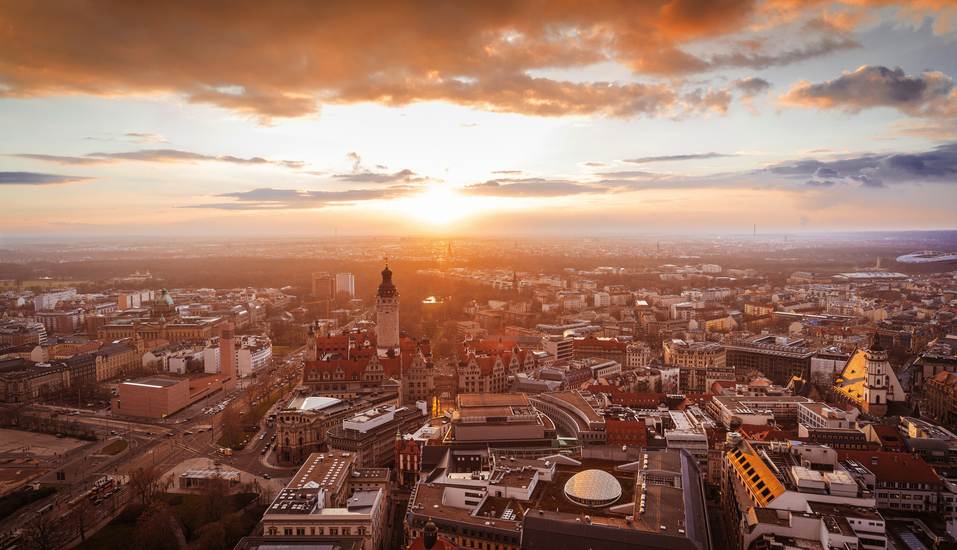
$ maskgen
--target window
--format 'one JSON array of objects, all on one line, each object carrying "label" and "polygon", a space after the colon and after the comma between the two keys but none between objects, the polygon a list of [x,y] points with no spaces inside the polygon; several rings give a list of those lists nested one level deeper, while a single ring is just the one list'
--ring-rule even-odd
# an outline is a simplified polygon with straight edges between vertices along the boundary
[{"label": "window", "polygon": [[304,536],[305,534],[305,528],[296,528],[296,535],[299,536]]},{"label": "window", "polygon": [[291,536],[293,531],[292,528],[284,528],[284,535],[289,536]]},{"label": "window", "polygon": [[334,527],[330,527],[329,532],[330,535],[338,535],[338,528]]},{"label": "window", "polygon": [[351,535],[351,528],[347,527],[343,527],[345,528],[342,528],[342,535],[347,536]]}]

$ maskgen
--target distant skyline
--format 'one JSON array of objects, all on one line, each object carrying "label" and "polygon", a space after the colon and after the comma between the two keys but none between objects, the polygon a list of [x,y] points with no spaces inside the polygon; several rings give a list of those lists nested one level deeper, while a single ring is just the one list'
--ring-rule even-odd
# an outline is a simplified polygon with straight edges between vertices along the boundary
[{"label": "distant skyline", "polygon": [[749,234],[751,230],[792,235],[826,232],[957,229],[957,6],[947,0],[817,2],[723,0],[461,3],[361,2],[348,3],[276,2],[59,3],[27,0],[0,5],[0,237],[137,235],[230,236],[436,235],[449,236],[690,234],[700,232]]}]

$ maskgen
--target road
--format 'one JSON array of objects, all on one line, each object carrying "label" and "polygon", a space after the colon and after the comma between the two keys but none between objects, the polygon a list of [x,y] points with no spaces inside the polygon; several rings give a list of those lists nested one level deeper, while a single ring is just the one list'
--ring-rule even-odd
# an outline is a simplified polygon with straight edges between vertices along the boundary
[{"label": "road", "polygon": [[[79,494],[104,477],[113,477],[121,484],[132,469],[153,466],[164,473],[187,460],[203,457],[210,458],[256,476],[267,475],[278,482],[288,480],[295,472],[296,468],[279,468],[272,465],[270,452],[263,453],[263,449],[270,445],[277,429],[273,428],[262,430],[254,436],[247,448],[227,456],[218,452],[217,438],[221,433],[221,414],[205,415],[206,399],[168,418],[152,421],[114,417],[106,411],[85,411],[77,415],[70,415],[69,419],[87,426],[102,439],[82,446],[39,464],[45,468],[53,468],[50,472],[36,479],[40,483],[68,483],[68,489],[25,507],[13,516],[0,523],[0,535],[21,528],[41,510],[52,504],[55,512],[74,496]],[[228,399],[236,402],[241,414],[247,405],[241,398],[241,389],[236,389],[226,396],[220,395],[209,399],[210,406]],[[122,439],[128,442],[128,448],[113,456],[97,455],[99,451],[111,442]],[[301,350],[286,362],[285,375],[293,379],[301,365]],[[35,406],[35,410],[53,413],[58,407],[51,406]],[[126,502],[121,498],[114,501],[119,505]],[[65,479],[57,479],[57,472],[61,472]],[[24,451],[17,457],[22,458],[30,452]]]}]

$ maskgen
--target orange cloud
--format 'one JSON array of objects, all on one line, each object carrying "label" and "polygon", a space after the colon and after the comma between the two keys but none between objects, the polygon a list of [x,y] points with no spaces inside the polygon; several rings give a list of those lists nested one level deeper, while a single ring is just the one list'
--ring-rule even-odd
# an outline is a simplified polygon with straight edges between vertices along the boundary
[{"label": "orange cloud", "polygon": [[[782,65],[858,46],[843,29],[857,20],[851,12],[797,34],[798,43],[776,51],[754,47],[768,37],[752,36],[764,23],[814,17],[823,21],[824,2],[784,0],[651,0],[639,3],[628,0],[409,3],[391,0],[339,3],[282,1],[186,2],[151,3],[108,0],[68,3],[25,0],[0,5],[0,97],[33,97],[70,94],[106,96],[173,93],[191,102],[209,104],[264,121],[317,114],[323,105],[372,101],[395,106],[422,101],[443,101],[480,109],[538,116],[577,115],[623,117],[667,115],[726,110],[726,99],[702,96],[696,104],[691,93],[656,84],[559,81],[531,76],[532,71],[581,67],[608,60],[621,62],[637,73],[669,78],[727,67],[763,68]],[[923,1],[907,6],[908,13],[931,13],[944,21],[950,14],[942,2]],[[714,40],[720,54],[706,55],[691,52]]]}]

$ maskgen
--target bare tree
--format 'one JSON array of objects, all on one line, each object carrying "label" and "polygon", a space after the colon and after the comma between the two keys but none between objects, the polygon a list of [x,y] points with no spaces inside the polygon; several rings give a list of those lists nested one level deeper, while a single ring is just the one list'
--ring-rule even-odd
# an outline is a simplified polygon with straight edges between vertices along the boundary
[{"label": "bare tree", "polygon": [[232,547],[226,545],[226,532],[223,526],[220,522],[212,522],[204,526],[197,531],[198,548],[201,550],[227,550]]},{"label": "bare tree", "polygon": [[60,527],[58,522],[53,519],[51,514],[41,514],[26,523],[23,530],[23,536],[28,548],[35,550],[55,550],[62,547],[65,540],[63,531]]},{"label": "bare tree", "polygon": [[244,434],[239,414],[234,405],[230,405],[224,409],[222,416],[222,425],[223,435],[225,439],[230,445],[234,447],[241,441]]},{"label": "bare tree", "polygon": [[164,503],[160,502],[152,502],[138,519],[134,534],[138,544],[139,550],[179,550],[179,545],[176,534],[175,520]]},{"label": "bare tree", "polygon": [[86,498],[82,498],[74,504],[69,514],[68,518],[78,531],[82,542],[85,541],[85,532],[90,527],[94,520],[95,516],[94,504]]},{"label": "bare tree", "polygon": [[163,491],[171,485],[171,480],[163,477],[161,472],[152,466],[140,467],[130,471],[129,485],[134,494],[138,496],[144,506],[148,505],[153,502],[157,494]]},{"label": "bare tree", "polygon": [[200,499],[202,506],[207,518],[211,522],[218,522],[224,515],[226,511],[228,502],[229,482],[221,477],[212,477],[205,480],[201,490]]}]

